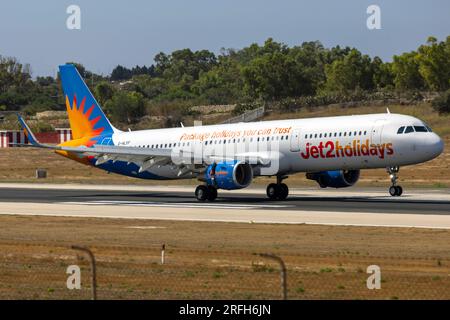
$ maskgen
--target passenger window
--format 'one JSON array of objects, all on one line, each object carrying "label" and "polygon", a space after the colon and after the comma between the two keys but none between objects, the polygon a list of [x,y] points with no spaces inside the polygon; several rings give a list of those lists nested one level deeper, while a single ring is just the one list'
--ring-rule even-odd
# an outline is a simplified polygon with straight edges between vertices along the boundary
[{"label": "passenger window", "polygon": [[363,135],[362,134],[361,130],[360,132],[359,130],[359,136]]},{"label": "passenger window", "polygon": [[353,133],[349,132],[349,136],[353,135],[351,134]]},{"label": "passenger window", "polygon": [[337,135],[336,131],[334,134],[334,137],[338,136]]},{"label": "passenger window", "polygon": [[397,134],[402,134],[404,130],[405,126],[403,126],[399,128],[397,132]]},{"label": "passenger window", "polygon": [[327,133],[325,133],[324,135],[325,139],[327,137]]},{"label": "passenger window", "polygon": [[414,126],[415,131],[418,132],[427,132],[427,129],[423,126]]},{"label": "passenger window", "polygon": [[414,130],[412,126],[408,126],[407,128],[406,126],[406,129],[404,133],[409,133],[414,132]]},{"label": "passenger window", "polygon": [[347,132],[344,132],[344,136],[348,135],[347,134]]}]

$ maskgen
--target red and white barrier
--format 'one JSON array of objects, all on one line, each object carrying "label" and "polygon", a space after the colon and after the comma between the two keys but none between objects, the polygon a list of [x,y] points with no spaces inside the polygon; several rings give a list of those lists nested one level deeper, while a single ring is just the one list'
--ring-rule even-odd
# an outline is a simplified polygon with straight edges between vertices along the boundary
[{"label": "red and white barrier", "polygon": [[[39,141],[43,143],[58,144],[72,139],[71,129],[65,128],[58,128],[53,132],[37,133],[36,137]],[[28,143],[28,140],[23,131],[9,130],[0,130],[0,148],[16,147],[15,143],[24,144]]]},{"label": "red and white barrier", "polygon": [[9,147],[9,140],[8,131],[0,131],[0,148],[4,148]]},{"label": "red and white barrier", "polygon": [[1,131],[0,132],[0,147],[3,148],[12,147],[17,146],[14,144],[23,144],[27,143],[27,140],[23,131],[3,130]]},{"label": "red and white barrier", "polygon": [[59,135],[59,143],[62,143],[67,141],[72,140],[72,138],[71,129],[67,128],[56,128],[55,130]]}]

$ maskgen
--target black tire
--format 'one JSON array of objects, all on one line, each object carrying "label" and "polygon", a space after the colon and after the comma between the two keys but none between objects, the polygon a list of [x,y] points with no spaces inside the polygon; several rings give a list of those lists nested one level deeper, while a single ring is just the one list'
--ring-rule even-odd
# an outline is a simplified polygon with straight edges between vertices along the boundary
[{"label": "black tire", "polygon": [[266,191],[267,197],[271,200],[276,200],[279,192],[278,189],[279,189],[277,185],[278,184],[272,183],[268,185]]},{"label": "black tire", "polygon": [[207,199],[208,195],[208,189],[207,187],[203,185],[198,185],[195,191],[195,195],[198,201],[205,201]]},{"label": "black tire", "polygon": [[287,185],[283,183],[281,183],[278,187],[278,194],[277,199],[280,200],[284,200],[288,197],[289,191],[289,189]]},{"label": "black tire", "polygon": [[207,199],[208,201],[212,201],[216,200],[218,193],[216,188],[212,186],[208,186],[207,189],[208,194],[207,195]]},{"label": "black tire", "polygon": [[396,196],[397,194],[397,187],[395,186],[391,186],[389,189],[389,194],[392,196]]},{"label": "black tire", "polygon": [[401,186],[397,186],[396,189],[397,187],[397,194],[395,195],[400,196],[401,196],[403,192],[403,190]]}]

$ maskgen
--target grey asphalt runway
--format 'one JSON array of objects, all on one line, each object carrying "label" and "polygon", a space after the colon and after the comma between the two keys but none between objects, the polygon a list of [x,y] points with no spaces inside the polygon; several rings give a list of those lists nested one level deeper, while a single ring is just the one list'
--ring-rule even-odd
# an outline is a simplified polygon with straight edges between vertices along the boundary
[{"label": "grey asphalt runway", "polygon": [[[339,192],[335,190],[328,192],[320,190],[297,191],[284,201],[271,201],[266,198],[263,189],[250,192],[243,190],[234,192],[220,191],[218,200],[211,202],[199,203],[193,196],[193,187],[180,188],[164,190],[156,187],[155,191],[127,190],[98,190],[102,187],[97,185],[98,189],[91,189],[83,190],[83,186],[77,189],[55,188],[0,188],[0,202],[51,203],[106,204],[152,206],[163,205],[167,207],[174,206],[208,207],[245,208],[245,207],[263,209],[320,211],[351,212],[396,213],[419,214],[450,215],[450,195],[436,199],[429,199],[419,191],[409,195],[407,193],[402,197],[391,197],[383,190],[379,189],[374,192],[367,191],[363,192],[355,190],[355,195],[352,196],[350,190]],[[416,197],[420,193],[423,197]]]},{"label": "grey asphalt runway", "polygon": [[407,190],[402,197],[390,197],[385,189],[368,189],[352,188],[344,190],[294,189],[286,201],[270,201],[266,198],[264,188],[254,188],[229,192],[225,191],[219,192],[219,198],[213,202],[198,202],[193,195],[194,187],[170,186],[125,186],[22,184],[0,184],[0,215],[56,216],[65,217],[131,219],[193,221],[212,221],[217,222],[307,224],[423,228],[450,229],[450,193],[447,189],[439,190]]}]

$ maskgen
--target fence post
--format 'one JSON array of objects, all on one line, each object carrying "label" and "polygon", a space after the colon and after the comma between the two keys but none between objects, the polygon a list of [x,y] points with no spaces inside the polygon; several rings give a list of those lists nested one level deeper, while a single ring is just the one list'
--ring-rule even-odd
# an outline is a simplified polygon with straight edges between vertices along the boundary
[{"label": "fence post", "polygon": [[70,249],[77,250],[87,253],[90,261],[91,269],[92,273],[91,274],[92,297],[92,300],[97,300],[97,295],[96,288],[97,290],[96,283],[96,263],[95,258],[91,250],[86,247],[82,246],[72,245]]},{"label": "fence post", "polygon": [[281,287],[282,291],[282,298],[283,300],[287,300],[287,276],[286,267],[284,261],[279,257],[273,254],[265,253],[261,253],[263,254],[258,254],[262,257],[274,260],[275,261],[280,264]]},{"label": "fence post", "polygon": [[161,264],[163,265],[165,262],[165,244],[162,244],[161,253]]}]

